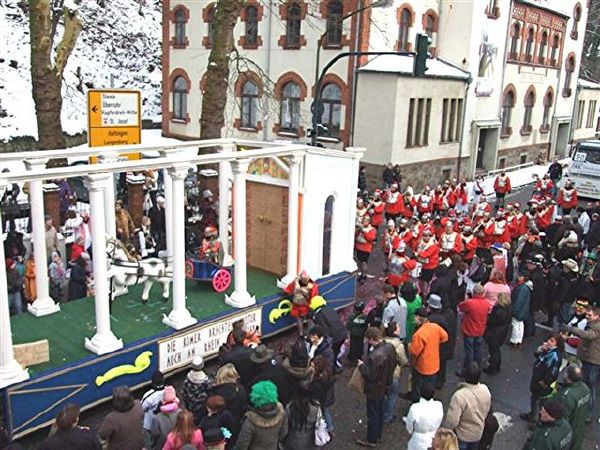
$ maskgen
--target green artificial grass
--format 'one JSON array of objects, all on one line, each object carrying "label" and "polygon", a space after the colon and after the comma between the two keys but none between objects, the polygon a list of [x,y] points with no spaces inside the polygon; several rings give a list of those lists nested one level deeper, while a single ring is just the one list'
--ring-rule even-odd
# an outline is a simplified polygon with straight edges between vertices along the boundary
[{"label": "green artificial grass", "polygon": [[[93,354],[84,348],[84,338],[91,338],[95,332],[94,297],[89,297],[61,304],[61,311],[47,316],[37,317],[27,313],[11,317],[11,324],[14,345],[45,339],[49,340],[50,362],[29,367],[30,375],[71,363]],[[162,285],[155,283],[151,290],[149,302],[144,305],[141,301],[142,285],[129,287],[129,292],[116,298],[112,304],[111,319],[111,328],[114,334],[126,344],[164,332],[170,328],[162,323],[163,314],[169,314],[172,305],[171,301],[164,303],[161,299]],[[186,280],[187,307],[195,318],[199,320],[233,309],[224,303],[224,293],[219,294],[214,291],[210,282]],[[248,267],[248,291],[258,299],[276,294],[279,290],[276,285],[276,276],[267,272]],[[233,292],[233,281],[227,294]]]}]

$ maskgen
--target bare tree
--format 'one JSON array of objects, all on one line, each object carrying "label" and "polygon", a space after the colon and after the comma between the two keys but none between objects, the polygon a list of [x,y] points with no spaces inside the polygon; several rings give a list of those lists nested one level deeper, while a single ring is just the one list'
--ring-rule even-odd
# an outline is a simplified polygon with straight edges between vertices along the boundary
[{"label": "bare tree", "polygon": [[[74,48],[81,29],[81,23],[76,10],[66,6],[64,0],[30,0],[29,7],[31,45],[31,65],[32,91],[35,104],[38,132],[39,146],[41,150],[66,148],[62,127],[61,118],[62,101],[61,90],[64,69]],[[58,24],[62,18],[64,25],[64,30],[60,42],[54,46],[54,41],[58,34]],[[50,162],[54,165],[65,165],[67,160],[56,160]]]},{"label": "bare tree", "polygon": [[585,78],[596,80],[600,80],[600,2],[596,1],[591,2],[589,11],[583,49],[583,58],[581,71],[581,75]]}]

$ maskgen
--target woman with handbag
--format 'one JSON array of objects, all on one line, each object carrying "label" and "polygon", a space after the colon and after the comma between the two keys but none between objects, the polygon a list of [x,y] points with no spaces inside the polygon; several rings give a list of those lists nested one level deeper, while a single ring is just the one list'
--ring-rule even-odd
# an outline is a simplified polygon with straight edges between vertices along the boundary
[{"label": "woman with handbag", "polygon": [[316,356],[311,362],[314,371],[309,386],[309,390],[314,393],[321,406],[323,417],[327,425],[327,432],[333,436],[334,426],[333,419],[329,409],[335,404],[335,379],[330,365],[323,356]]}]

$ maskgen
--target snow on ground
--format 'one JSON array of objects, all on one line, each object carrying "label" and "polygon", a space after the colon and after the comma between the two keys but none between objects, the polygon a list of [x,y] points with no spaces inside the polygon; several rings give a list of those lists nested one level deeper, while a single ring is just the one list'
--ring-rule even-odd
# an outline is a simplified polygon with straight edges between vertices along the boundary
[{"label": "snow on ground", "polygon": [[[79,12],[83,27],[64,73],[62,120],[63,130],[71,135],[87,130],[87,104],[86,93],[88,89],[124,88],[142,90],[142,115],[144,119],[160,120],[161,70],[161,0],[145,0],[140,12],[138,0],[105,0],[105,7],[100,7],[97,0],[79,1]],[[1,0],[0,5],[0,94],[0,141],[6,141],[13,137],[30,136],[37,138],[37,129],[34,105],[31,91],[29,32],[28,12],[22,7],[28,2],[16,0]]]}]

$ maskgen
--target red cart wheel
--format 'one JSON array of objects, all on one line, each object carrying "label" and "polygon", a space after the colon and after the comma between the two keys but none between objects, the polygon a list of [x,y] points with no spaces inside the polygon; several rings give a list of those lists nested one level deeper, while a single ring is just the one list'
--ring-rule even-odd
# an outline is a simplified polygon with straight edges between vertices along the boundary
[{"label": "red cart wheel", "polygon": [[190,260],[186,260],[185,265],[185,277],[188,279],[193,279],[195,270],[194,263]]},{"label": "red cart wheel", "polygon": [[230,273],[227,269],[219,268],[215,273],[212,278],[212,285],[215,291],[219,293],[226,291],[229,287],[231,283],[232,278]]}]

